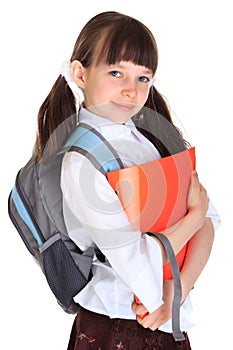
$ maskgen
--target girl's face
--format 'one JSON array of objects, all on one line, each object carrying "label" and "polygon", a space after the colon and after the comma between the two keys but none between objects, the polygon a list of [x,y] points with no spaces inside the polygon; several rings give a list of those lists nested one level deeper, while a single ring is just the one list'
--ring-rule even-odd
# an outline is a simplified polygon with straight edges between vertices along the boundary
[{"label": "girl's face", "polygon": [[83,74],[82,78],[83,84],[82,88],[84,93],[84,104],[87,109],[100,116],[111,120],[117,123],[124,123],[141,109],[147,100],[152,79],[152,71],[144,66],[135,65],[134,63],[122,61],[113,65],[101,64],[97,66],[93,65],[88,68],[83,68]]}]

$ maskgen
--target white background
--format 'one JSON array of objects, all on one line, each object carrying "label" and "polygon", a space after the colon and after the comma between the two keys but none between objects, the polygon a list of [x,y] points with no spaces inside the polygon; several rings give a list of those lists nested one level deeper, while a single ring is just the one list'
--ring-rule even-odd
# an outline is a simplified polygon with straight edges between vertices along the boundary
[{"label": "white background", "polygon": [[74,316],[65,314],[60,308],[48,288],[42,273],[29,255],[7,215],[7,198],[17,172],[30,156],[35,137],[37,111],[58,76],[61,64],[65,60],[69,60],[75,40],[84,24],[97,13],[108,10],[116,10],[133,16],[144,22],[153,32],[157,40],[160,58],[156,85],[169,101],[177,123],[185,130],[186,136],[197,149],[197,167],[200,177],[222,218],[222,224],[217,232],[213,252],[206,268],[192,292],[197,326],[189,333],[193,350],[216,349],[233,349],[230,339],[233,307],[229,284],[232,276],[232,209],[232,151],[230,142],[233,138],[232,129],[232,109],[233,59],[232,38],[233,26],[231,1],[223,0],[219,1],[153,0],[153,10],[149,1],[106,0],[102,1],[44,0],[37,1],[21,0],[1,2],[0,15],[1,59],[1,176],[0,187],[1,213],[0,227],[1,241],[1,288],[1,307],[0,311],[1,323],[0,348],[6,350],[16,349],[31,350],[48,349],[65,350]]}]

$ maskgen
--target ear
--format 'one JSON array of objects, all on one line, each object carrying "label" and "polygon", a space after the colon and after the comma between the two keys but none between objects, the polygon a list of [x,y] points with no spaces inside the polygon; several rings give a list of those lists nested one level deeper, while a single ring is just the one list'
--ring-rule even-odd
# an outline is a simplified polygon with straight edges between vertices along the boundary
[{"label": "ear", "polygon": [[85,87],[85,73],[86,69],[85,69],[80,61],[76,60],[75,60],[71,62],[71,75],[75,83],[82,89],[86,88]]}]

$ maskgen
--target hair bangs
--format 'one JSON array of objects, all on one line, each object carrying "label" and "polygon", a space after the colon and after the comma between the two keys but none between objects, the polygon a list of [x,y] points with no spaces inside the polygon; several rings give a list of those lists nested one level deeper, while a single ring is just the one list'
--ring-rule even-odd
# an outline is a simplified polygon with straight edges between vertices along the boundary
[{"label": "hair bangs", "polygon": [[137,21],[127,21],[114,24],[107,28],[105,35],[103,39],[98,46],[98,51],[95,62],[97,65],[101,62],[109,64],[114,64],[121,61],[130,61],[137,65],[145,66],[155,74],[158,63],[158,57],[157,46],[154,38],[148,29],[141,23]]}]

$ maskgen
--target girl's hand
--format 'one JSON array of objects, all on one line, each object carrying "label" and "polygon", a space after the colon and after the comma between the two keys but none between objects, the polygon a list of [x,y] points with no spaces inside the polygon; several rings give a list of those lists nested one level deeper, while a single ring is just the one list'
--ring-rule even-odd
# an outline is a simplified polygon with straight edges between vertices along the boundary
[{"label": "girl's hand", "polygon": [[195,170],[192,174],[191,183],[188,195],[188,212],[193,215],[195,215],[195,221],[196,219],[198,223],[199,221],[200,229],[204,223],[204,222],[208,208],[209,199],[208,198],[206,189],[205,189],[199,181],[198,176],[196,171]]},{"label": "girl's hand", "polygon": [[[154,330],[158,328],[163,324],[165,323],[171,318],[172,314],[172,306],[174,291],[174,284],[173,280],[165,280],[163,283],[163,298],[164,304],[159,307],[158,309],[151,313],[148,313],[147,309],[145,308],[143,304],[139,304],[133,303],[132,309],[136,314],[138,323],[142,325],[145,328],[149,328],[152,330]],[[146,316],[141,316],[144,315]]]}]

